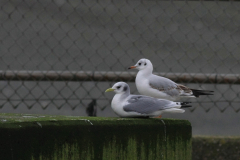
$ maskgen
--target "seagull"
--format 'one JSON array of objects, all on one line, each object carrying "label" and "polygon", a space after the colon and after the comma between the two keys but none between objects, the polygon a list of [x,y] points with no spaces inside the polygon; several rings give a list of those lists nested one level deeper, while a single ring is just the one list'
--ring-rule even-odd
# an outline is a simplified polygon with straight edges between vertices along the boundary
[{"label": "seagull", "polygon": [[123,117],[144,117],[146,118],[151,117],[155,117],[159,116],[163,113],[165,112],[176,113],[182,113],[186,112],[182,108],[192,107],[191,106],[187,104],[191,102],[175,102],[163,99],[159,99],[151,97],[140,95],[131,95],[130,92],[130,88],[128,84],[124,82],[118,82],[114,84],[112,88],[107,89],[105,92],[108,92],[113,91],[116,93],[112,100],[111,105],[111,106],[113,110],[118,116]]},{"label": "seagull", "polygon": [[138,92],[143,95],[150,96],[155,98],[168,99],[166,100],[176,101],[184,97],[188,98],[189,97],[198,97],[201,95],[212,95],[213,91],[204,90],[192,89],[183,85],[175,83],[175,82],[167,78],[159,76],[152,74],[153,70],[153,66],[150,60],[146,59],[143,58],[138,61],[136,65],[130,67],[127,69],[138,69],[139,71],[137,74],[135,81]]}]

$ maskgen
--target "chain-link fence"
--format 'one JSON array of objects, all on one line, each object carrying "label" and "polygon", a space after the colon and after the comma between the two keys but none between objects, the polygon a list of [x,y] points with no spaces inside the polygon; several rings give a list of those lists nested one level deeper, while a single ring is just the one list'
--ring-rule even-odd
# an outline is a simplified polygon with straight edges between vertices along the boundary
[{"label": "chain-link fence", "polygon": [[154,66],[154,72],[196,89],[201,88],[215,91],[214,96],[208,96],[194,100],[194,107],[189,110],[193,111],[200,105],[206,112],[216,107],[222,112],[230,106],[236,112],[240,111],[239,102],[239,91],[240,49],[240,3],[235,2],[203,1],[149,1],[115,0],[111,1],[105,0],[98,1],[92,0],[79,1],[75,0],[1,0],[0,5],[0,67],[1,71],[0,76],[0,106],[4,107],[23,108],[23,107],[44,109],[54,107],[60,109],[64,107],[74,109],[78,107],[86,108],[93,99],[97,99],[97,106],[103,110],[106,106],[110,106],[112,96],[103,92],[117,81],[124,80],[130,84],[131,92],[138,94],[133,80],[136,72],[132,73],[127,70],[129,66],[133,65],[141,58],[147,58],[151,60]]}]

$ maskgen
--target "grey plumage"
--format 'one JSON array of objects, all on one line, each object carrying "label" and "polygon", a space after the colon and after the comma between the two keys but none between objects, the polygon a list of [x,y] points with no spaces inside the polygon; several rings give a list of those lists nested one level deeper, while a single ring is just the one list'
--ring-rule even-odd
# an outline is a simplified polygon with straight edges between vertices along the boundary
[{"label": "grey plumage", "polygon": [[178,96],[179,94],[179,90],[177,88],[177,84],[169,79],[162,77],[154,75],[150,75],[152,76],[149,79],[149,83],[150,87],[153,87],[151,88],[156,89],[165,93],[171,96]]},{"label": "grey plumage", "polygon": [[[149,79],[149,85],[154,89],[156,89],[167,94],[171,96],[181,96],[190,95],[188,94],[195,96],[195,97],[199,97],[201,95],[213,95],[213,91],[203,90],[192,89],[180,84],[178,84],[174,82],[169,79],[159,76],[154,75],[152,74]],[[180,95],[181,91],[184,91],[182,95]]]},{"label": "grey plumage", "polygon": [[162,99],[158,99],[150,97],[144,96],[132,95],[127,102],[130,103],[123,107],[124,111],[129,112],[135,112],[143,114],[148,114],[153,113],[153,112],[167,109],[174,108],[177,106],[172,104],[177,102],[173,102],[166,100]]}]

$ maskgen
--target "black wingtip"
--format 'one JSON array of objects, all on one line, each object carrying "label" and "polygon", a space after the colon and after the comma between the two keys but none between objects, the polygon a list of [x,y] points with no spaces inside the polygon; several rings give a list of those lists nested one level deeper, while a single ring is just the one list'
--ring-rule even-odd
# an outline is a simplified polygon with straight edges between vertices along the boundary
[{"label": "black wingtip", "polygon": [[195,97],[199,97],[201,95],[215,95],[213,93],[214,91],[207,90],[203,90],[191,89],[193,93],[193,94]]},{"label": "black wingtip", "polygon": [[193,107],[191,105],[182,105],[181,108],[186,108]]},{"label": "black wingtip", "polygon": [[194,89],[190,89],[192,90],[200,92],[213,92],[215,91],[207,90],[202,90]]},{"label": "black wingtip", "polygon": [[181,102],[181,105],[185,105],[190,103],[192,102]]}]

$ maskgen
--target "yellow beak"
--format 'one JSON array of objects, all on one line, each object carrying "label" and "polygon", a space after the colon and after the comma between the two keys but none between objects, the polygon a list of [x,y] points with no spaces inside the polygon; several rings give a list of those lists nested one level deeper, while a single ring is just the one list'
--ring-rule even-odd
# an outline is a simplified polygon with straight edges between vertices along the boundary
[{"label": "yellow beak", "polygon": [[110,92],[116,90],[112,88],[110,88],[105,91],[106,92]]}]

